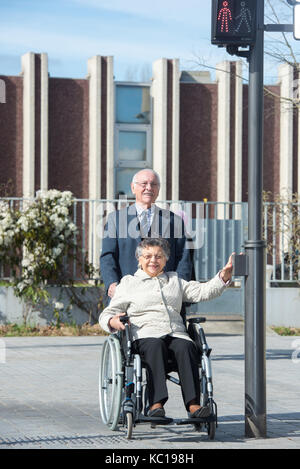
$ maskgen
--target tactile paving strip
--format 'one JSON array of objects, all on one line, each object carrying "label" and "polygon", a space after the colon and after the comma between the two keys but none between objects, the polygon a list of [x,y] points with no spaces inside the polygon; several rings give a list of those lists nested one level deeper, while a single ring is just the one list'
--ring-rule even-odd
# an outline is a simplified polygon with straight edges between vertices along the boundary
[{"label": "tactile paving strip", "polygon": [[51,435],[48,436],[44,435],[22,436],[11,438],[7,437],[3,438],[0,437],[0,449],[9,448],[17,448],[32,447],[39,448],[76,447],[97,447],[97,448],[114,446],[115,448],[117,444],[129,442],[125,437],[119,436],[82,435],[63,435],[65,434],[57,436]]}]

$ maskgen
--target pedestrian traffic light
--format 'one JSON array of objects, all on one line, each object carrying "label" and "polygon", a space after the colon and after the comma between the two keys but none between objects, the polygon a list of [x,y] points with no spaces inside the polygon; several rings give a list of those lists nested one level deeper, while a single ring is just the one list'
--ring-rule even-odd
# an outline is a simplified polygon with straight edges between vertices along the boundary
[{"label": "pedestrian traffic light", "polygon": [[294,22],[293,20],[294,26],[294,39],[299,40],[300,40],[300,2],[296,2],[294,5]]},{"label": "pedestrian traffic light", "polygon": [[256,14],[257,0],[212,0],[212,18],[211,41],[214,44],[221,46],[233,45],[240,46],[247,46],[255,43],[257,25],[256,22]]}]

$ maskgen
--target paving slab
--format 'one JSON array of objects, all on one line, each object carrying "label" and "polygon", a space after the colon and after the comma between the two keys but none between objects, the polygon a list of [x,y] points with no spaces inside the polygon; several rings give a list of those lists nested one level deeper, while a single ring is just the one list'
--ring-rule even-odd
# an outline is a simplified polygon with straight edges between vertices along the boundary
[{"label": "paving slab", "polygon": [[[196,433],[191,425],[178,425],[158,426],[154,429],[147,425],[137,425],[133,431],[133,439],[128,441],[122,428],[112,432],[101,422],[98,403],[98,368],[104,337],[91,336],[85,337],[26,337],[4,338],[6,353],[5,363],[0,363],[0,449],[46,448],[51,449],[102,449],[113,452],[116,448],[131,451],[142,449],[155,450],[164,449],[170,452],[178,450],[269,448],[300,449],[300,337],[283,337],[271,334],[266,336],[267,412],[267,438],[259,439],[245,438],[244,429],[244,335],[211,329],[206,331],[209,345],[212,349],[214,396],[218,406],[218,426],[214,441],[209,441],[206,432]],[[179,387],[169,382],[169,399],[166,405],[167,415],[174,418],[186,417]]]}]

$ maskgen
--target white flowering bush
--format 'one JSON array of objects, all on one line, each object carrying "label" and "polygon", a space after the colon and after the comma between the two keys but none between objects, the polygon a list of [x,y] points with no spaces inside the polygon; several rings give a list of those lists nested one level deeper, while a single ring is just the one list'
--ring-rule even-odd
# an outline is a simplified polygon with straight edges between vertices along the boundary
[{"label": "white flowering bush", "polygon": [[63,314],[68,317],[70,321],[68,322],[72,324],[72,320],[71,311],[73,307],[70,303],[65,309],[65,307],[64,303],[57,301],[54,300],[53,303],[54,307],[53,314],[54,323],[55,327],[60,328],[60,327],[62,323],[62,318],[61,320],[62,314]]},{"label": "white flowering bush", "polygon": [[17,225],[17,221],[19,212],[14,210],[10,207],[9,203],[5,201],[0,201],[0,257],[2,268],[10,268],[15,276],[17,267],[18,269],[19,261],[20,247],[22,243],[20,239],[20,235],[19,228]]},{"label": "white flowering bush", "polygon": [[68,191],[48,190],[50,191],[38,193],[36,199],[24,202],[23,210],[12,209],[6,201],[0,201],[0,261],[2,266],[11,268],[13,286],[17,296],[22,297],[34,304],[42,299],[46,299],[47,294],[44,287],[47,282],[58,283],[66,275],[65,268],[66,262],[75,256],[75,239],[78,231],[70,216],[74,199],[72,193]]},{"label": "white flowering bush", "polygon": [[[15,287],[16,292],[18,296],[25,296],[28,294],[34,301],[39,299],[39,293],[44,294],[44,289],[40,289],[39,286],[47,281],[54,283],[58,283],[64,272],[64,262],[66,255],[69,259],[73,254],[75,246],[74,242],[77,232],[77,228],[71,219],[70,212],[73,202],[73,197],[70,191],[62,192],[56,190],[48,190],[50,191],[38,193],[37,198],[24,208],[17,220],[16,229],[23,242],[23,254],[21,262],[21,275],[17,280]],[[34,290],[37,295],[36,299],[33,294]]]},{"label": "white flowering bush", "polygon": [[[4,200],[0,201],[0,266],[2,266],[2,274],[5,270],[10,272],[10,279],[14,289],[15,295],[25,301],[25,307],[23,315],[25,323],[30,316],[33,306],[43,301],[49,303],[50,294],[46,287],[51,284],[63,286],[68,284],[71,288],[75,280],[69,272],[74,260],[82,273],[84,285],[87,279],[94,276],[96,271],[86,258],[83,261],[83,251],[78,249],[79,239],[78,229],[72,220],[72,212],[74,199],[72,193],[67,191],[50,190],[46,192],[40,192],[34,200],[24,202],[22,208],[13,208]],[[62,312],[61,305],[54,301],[54,317],[56,321],[56,325],[60,325],[60,316]],[[69,314],[72,307],[68,306],[65,312]],[[70,300],[76,304],[76,295]]]},{"label": "white flowering bush", "polygon": [[5,252],[6,248],[10,245],[14,236],[14,223],[13,214],[12,214],[8,203],[0,200],[0,246],[1,252]]}]

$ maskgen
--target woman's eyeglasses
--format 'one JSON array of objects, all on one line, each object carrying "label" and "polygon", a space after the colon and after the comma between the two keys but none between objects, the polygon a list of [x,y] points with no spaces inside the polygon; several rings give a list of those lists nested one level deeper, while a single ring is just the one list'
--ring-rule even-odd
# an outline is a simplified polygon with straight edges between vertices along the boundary
[{"label": "woman's eyeglasses", "polygon": [[160,260],[165,256],[159,255],[143,255],[142,257],[146,260],[151,260],[153,258],[156,260]]}]

